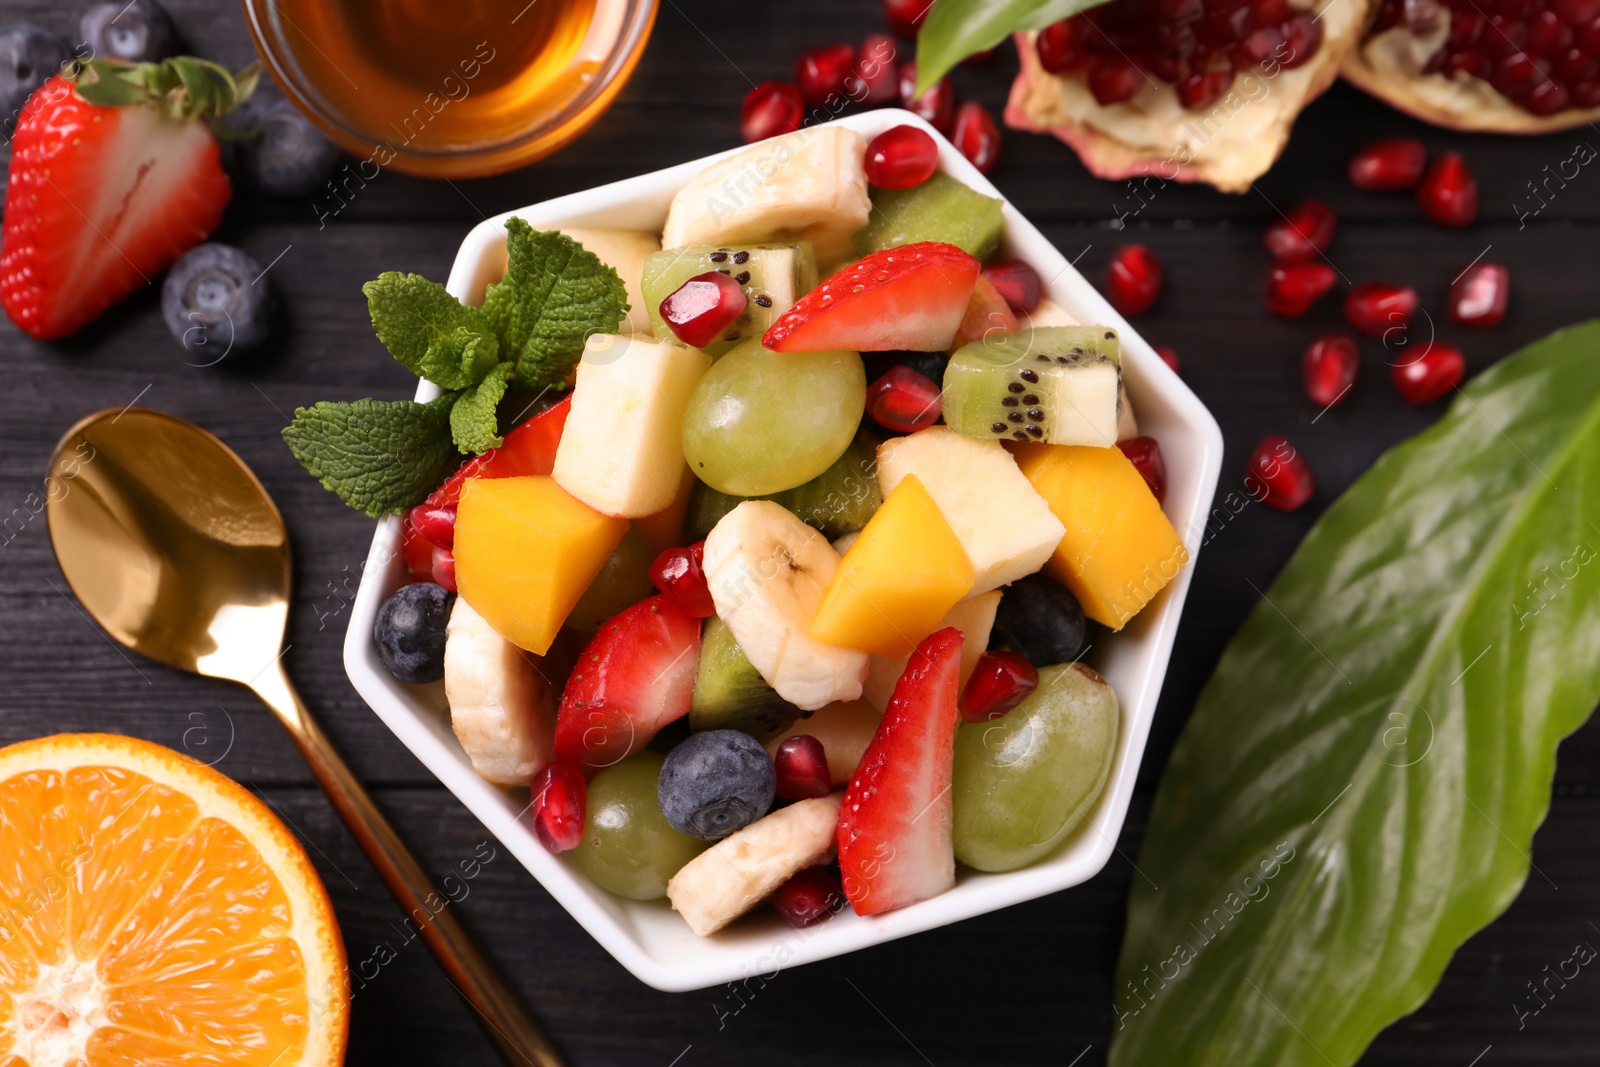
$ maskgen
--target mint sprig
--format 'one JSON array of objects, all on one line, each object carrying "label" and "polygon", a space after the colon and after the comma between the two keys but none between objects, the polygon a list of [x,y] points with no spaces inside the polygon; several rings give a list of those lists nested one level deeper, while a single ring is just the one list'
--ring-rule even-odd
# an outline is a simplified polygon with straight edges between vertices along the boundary
[{"label": "mint sprig", "polygon": [[499,361],[500,344],[483,309],[462,305],[440,285],[419,275],[386,272],[362,287],[376,335],[397,361],[419,376],[433,381],[444,389],[463,389],[477,384]]},{"label": "mint sprig", "polygon": [[449,392],[428,403],[366,399],[350,402],[320,402],[309,408],[299,408],[283,435],[292,454],[308,471],[351,506],[374,518],[419,502],[452,471],[456,455],[450,432],[451,410],[459,395]]},{"label": "mint sprig", "polygon": [[478,454],[501,445],[504,439],[498,434],[497,412],[499,403],[507,390],[508,382],[515,367],[509,363],[502,363],[497,366],[479,383],[463,392],[450,410],[450,429],[455,446],[463,453]]}]

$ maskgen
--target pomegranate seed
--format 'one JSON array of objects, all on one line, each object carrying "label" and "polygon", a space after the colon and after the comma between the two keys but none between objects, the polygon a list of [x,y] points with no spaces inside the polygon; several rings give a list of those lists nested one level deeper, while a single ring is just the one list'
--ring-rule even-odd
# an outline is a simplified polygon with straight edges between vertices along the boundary
[{"label": "pomegranate seed", "polygon": [[907,38],[915,38],[934,0],[884,0],[884,12],[887,23],[892,32]]},{"label": "pomegranate seed", "polygon": [[1045,71],[1055,74],[1067,72],[1080,63],[1084,56],[1081,37],[1077,22],[1073,19],[1066,19],[1048,26],[1037,35],[1036,44],[1040,63]]},{"label": "pomegranate seed", "polygon": [[432,581],[434,552],[437,546],[415,530],[411,523],[411,517],[408,512],[402,519],[401,544],[401,554],[408,573],[408,581]]},{"label": "pomegranate seed", "polygon": [[1308,467],[1288,439],[1281,435],[1269,435],[1257,444],[1250,457],[1245,481],[1247,490],[1253,498],[1280,511],[1291,512],[1305,504],[1314,495],[1314,480]]},{"label": "pomegranate seed", "polygon": [[1419,141],[1408,137],[1371,142],[1359,150],[1351,159],[1348,172],[1352,183],[1361,189],[1371,191],[1387,191],[1409,189],[1415,186],[1422,176],[1426,163],[1426,147]]},{"label": "pomegranate seed", "polygon": [[1346,297],[1345,312],[1347,320],[1358,329],[1372,336],[1382,338],[1393,330],[1405,330],[1419,306],[1420,302],[1416,289],[1379,282],[1368,282],[1354,287]]},{"label": "pomegranate seed", "polygon": [[1547,78],[1533,88],[1522,102],[1524,108],[1532,114],[1538,116],[1547,116],[1563,110],[1569,105],[1570,97],[1567,89],[1559,83]]},{"label": "pomegranate seed", "polygon": [[1583,26],[1579,33],[1579,47],[1590,54],[1600,54],[1600,18],[1596,18]]},{"label": "pomegranate seed", "polygon": [[1270,272],[1266,300],[1269,311],[1280,316],[1297,317],[1304,314],[1334,283],[1336,275],[1332,267],[1321,262],[1274,266]]},{"label": "pomegranate seed", "polygon": [[1179,373],[1179,356],[1175,349],[1169,346],[1154,346],[1155,352],[1174,373]]},{"label": "pomegranate seed", "polygon": [[1150,437],[1134,437],[1117,442],[1117,446],[1129,459],[1144,479],[1158,502],[1164,502],[1167,479],[1164,461],[1158,441]]},{"label": "pomegranate seed", "polygon": [[1292,16],[1282,24],[1281,30],[1286,48],[1279,65],[1284,69],[1293,69],[1304,64],[1317,52],[1322,41],[1323,29],[1316,16],[1303,12]]},{"label": "pomegranate seed", "polygon": [[1251,0],[1248,4],[1254,26],[1278,25],[1289,17],[1291,10],[1286,0]]},{"label": "pomegranate seed", "polygon": [[807,735],[797,735],[786,739],[778,745],[774,756],[776,775],[776,793],[779,798],[794,800],[826,796],[831,790],[831,777],[824,746],[817,738]]},{"label": "pomegranate seed", "polygon": [[982,273],[1001,294],[1016,315],[1029,314],[1038,306],[1042,292],[1042,284],[1039,274],[1028,264],[1022,260],[1011,259],[992,262],[983,268]]},{"label": "pomegranate seed", "polygon": [[1137,94],[1144,83],[1144,77],[1135,65],[1120,56],[1101,56],[1096,59],[1088,70],[1087,85],[1099,105],[1106,106],[1131,100]]},{"label": "pomegranate seed", "polygon": [[1475,11],[1452,12],[1445,47],[1455,51],[1471,48],[1478,43],[1487,24],[1487,20],[1483,15]]},{"label": "pomegranate seed", "polygon": [[907,188],[920,184],[931,176],[937,168],[938,148],[934,139],[921,128],[909,125],[898,125],[877,135],[867,146],[864,163],[865,175],[871,184],[881,188],[896,189]]},{"label": "pomegranate seed", "polygon": [[956,116],[952,140],[967,159],[982,173],[988,174],[998,160],[1001,144],[1000,131],[987,109],[979,102],[969,101],[960,106]]},{"label": "pomegranate seed", "polygon": [[1536,60],[1520,50],[1500,60],[1490,78],[1492,86],[1502,94],[1516,101],[1522,101],[1531,91],[1537,82],[1545,79],[1545,72],[1540,67],[1541,62],[1548,68],[1548,61]]},{"label": "pomegranate seed", "polygon": [[1554,65],[1555,75],[1563,84],[1570,87],[1593,80],[1600,75],[1600,58],[1588,54],[1576,48],[1572,48],[1557,58]]},{"label": "pomegranate seed", "polygon": [[1459,324],[1476,327],[1487,327],[1499,324],[1505,316],[1509,292],[1509,271],[1505,266],[1493,263],[1479,262],[1468,268],[1453,284],[1450,291],[1450,318]]},{"label": "pomegranate seed", "polygon": [[1204,71],[1191,74],[1177,82],[1176,91],[1181,107],[1190,110],[1204,110],[1216,102],[1232,83],[1234,76],[1233,70],[1223,71]]},{"label": "pomegranate seed", "polygon": [[752,143],[800,129],[804,116],[804,102],[799,90],[788,83],[770,81],[759,84],[747,93],[743,102],[741,116],[741,133],[745,142]]},{"label": "pomegranate seed", "polygon": [[1331,208],[1318,200],[1307,200],[1292,209],[1283,217],[1271,224],[1266,231],[1265,242],[1268,249],[1280,263],[1299,263],[1315,258],[1327,249],[1336,231],[1337,219]]},{"label": "pomegranate seed", "polygon": [[855,60],[855,49],[846,44],[832,44],[806,51],[795,63],[794,80],[806,105],[820,105],[836,94],[842,94]]},{"label": "pomegranate seed", "polygon": [[431,580],[448,590],[454,592],[458,591],[456,582],[455,565],[452,550],[434,545],[431,572]]},{"label": "pomegranate seed", "polygon": [[1576,37],[1571,27],[1552,11],[1546,10],[1538,15],[1529,27],[1527,47],[1539,55],[1555,56],[1571,47]]},{"label": "pomegranate seed", "polygon": [[1113,306],[1124,315],[1137,315],[1149,309],[1158,297],[1163,279],[1159,262],[1149,248],[1141,244],[1125,245],[1115,253],[1109,267],[1107,295]]},{"label": "pomegranate seed", "polygon": [[731,277],[718,271],[708,271],[690,279],[661,301],[658,312],[677,338],[691,347],[700,348],[716,340],[746,310],[747,298],[740,284]]},{"label": "pomegranate seed", "polygon": [[941,133],[950,134],[954,113],[954,92],[947,78],[942,79],[919,97],[913,97],[916,85],[916,70],[914,61],[909,61],[901,65],[899,76],[900,105],[926,121]]},{"label": "pomegranate seed", "polygon": [[1465,366],[1461,351],[1451,346],[1434,341],[1412,360],[1394,366],[1391,373],[1396,388],[1409,403],[1420,406],[1433,402],[1446,394],[1459,383],[1464,374]]},{"label": "pomegranate seed", "polygon": [[1458,153],[1450,152],[1442,155],[1430,166],[1417,191],[1417,200],[1424,213],[1437,222],[1447,226],[1458,227],[1469,225],[1475,220],[1478,206],[1478,192],[1476,180]]},{"label": "pomegranate seed", "polygon": [[1571,93],[1571,99],[1574,106],[1586,108],[1600,106],[1600,78],[1590,81],[1586,81],[1573,86]]},{"label": "pomegranate seed", "polygon": [[933,425],[940,416],[940,388],[932,380],[908,366],[901,364],[892,368],[869,386],[866,401],[866,414],[885,428],[910,434]]},{"label": "pomegranate seed", "polygon": [[1306,393],[1312,402],[1325,409],[1341,403],[1355,383],[1360,363],[1358,349],[1354,339],[1342,334],[1327,334],[1313,342],[1305,351],[1303,364]]},{"label": "pomegranate seed", "polygon": [[410,508],[405,517],[412,531],[432,544],[448,549],[453,548],[454,527],[456,520],[456,507],[449,505],[431,505],[427,503]]},{"label": "pomegranate seed", "polygon": [[1020,704],[1039,684],[1038,670],[1023,656],[1015,652],[989,651],[981,654],[968,681],[960,694],[959,705],[962,717],[968,722],[986,722],[1000,717]]},{"label": "pomegranate seed", "polygon": [[586,783],[582,772],[572,764],[558,762],[547,765],[532,776],[530,810],[535,831],[542,845],[551,853],[559,853],[576,848],[582,839],[586,801]]},{"label": "pomegranate seed", "polygon": [[682,548],[671,548],[663,551],[654,561],[648,572],[651,581],[659,590],[687,614],[695,618],[708,618],[716,612],[703,569],[704,541]]},{"label": "pomegranate seed", "polygon": [[845,92],[852,100],[873,107],[897,102],[899,96],[897,58],[898,47],[892,38],[881,34],[873,34],[864,38],[857,52],[855,69],[845,83]]},{"label": "pomegranate seed", "polygon": [[787,924],[795,928],[805,928],[825,921],[844,908],[846,900],[838,878],[829,867],[819,865],[803,869],[775,890],[771,898],[774,908]]},{"label": "pomegranate seed", "polygon": [[1482,54],[1467,52],[1449,54],[1441,70],[1448,76],[1462,74],[1487,80],[1490,66],[1488,61]]},{"label": "pomegranate seed", "polygon": [[1600,0],[1552,0],[1550,7],[1559,17],[1569,25],[1575,27],[1585,26],[1600,17]]},{"label": "pomegranate seed", "polygon": [[1253,30],[1243,38],[1234,50],[1236,67],[1263,66],[1284,47],[1283,36],[1276,26],[1269,26]]}]

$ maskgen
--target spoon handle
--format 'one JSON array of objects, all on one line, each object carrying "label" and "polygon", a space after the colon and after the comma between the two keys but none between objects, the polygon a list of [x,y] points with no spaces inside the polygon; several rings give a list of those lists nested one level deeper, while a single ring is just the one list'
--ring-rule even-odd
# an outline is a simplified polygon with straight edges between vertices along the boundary
[{"label": "spoon handle", "polygon": [[478,1013],[486,1034],[508,1062],[516,1067],[565,1067],[565,1063],[539,1023],[530,1016],[446,906],[434,909],[425,902],[431,898],[436,905],[442,899],[432,880],[334,748],[295,690],[280,660],[249,685],[284,723],[326,794],[407,915],[415,923],[452,984]]}]

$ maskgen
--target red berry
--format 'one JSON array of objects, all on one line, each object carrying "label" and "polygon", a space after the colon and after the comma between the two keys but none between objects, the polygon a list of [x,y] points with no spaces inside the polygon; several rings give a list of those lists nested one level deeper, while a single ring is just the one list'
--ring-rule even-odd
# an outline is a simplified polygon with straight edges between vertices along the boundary
[{"label": "red berry", "polygon": [[942,133],[950,134],[954,113],[954,92],[947,78],[943,78],[920,96],[914,96],[916,89],[916,66],[913,60],[901,64],[899,75],[899,85],[901,106],[923,119]]},{"label": "red berry", "polygon": [[984,106],[974,101],[968,101],[960,106],[956,116],[952,140],[965,157],[982,173],[988,173],[998,160],[1001,144],[1000,132],[993,118]]},{"label": "red berry", "polygon": [[1157,299],[1161,288],[1162,274],[1159,262],[1148,247],[1140,244],[1125,245],[1115,253],[1109,267],[1107,296],[1113,306],[1124,315],[1137,315],[1149,309]]},{"label": "red berry", "polygon": [[1188,110],[1205,110],[1217,101],[1232,83],[1235,74],[1232,70],[1222,71],[1204,71],[1192,73],[1180,79],[1176,84],[1176,92],[1181,106]]},{"label": "red berry", "polygon": [[920,184],[933,175],[938,163],[938,146],[932,137],[918,126],[898,125],[879,134],[870,141],[865,152],[864,169],[868,181],[879,188],[896,189],[908,188]]},{"label": "red berry", "polygon": [[577,847],[581,840],[585,818],[586,782],[581,771],[570,763],[554,762],[536,772],[532,777],[530,811],[535,831],[542,845],[552,853],[560,853]]},{"label": "red berry", "polygon": [[969,722],[984,722],[999,718],[1022,702],[1039,684],[1038,670],[1023,656],[1015,652],[989,651],[980,655],[972,673],[960,695],[959,706],[962,717]]},{"label": "red berry", "polygon": [[1284,216],[1269,225],[1265,237],[1266,247],[1280,263],[1298,263],[1314,259],[1326,250],[1333,238],[1337,227],[1337,218],[1331,208],[1319,201],[1309,199],[1293,208]]},{"label": "red berry", "polygon": [[433,581],[433,561],[436,545],[420,534],[411,524],[411,516],[408,512],[402,519],[401,536],[401,554],[407,569],[409,581]]},{"label": "red berry", "polygon": [[1335,282],[1336,274],[1332,267],[1323,262],[1273,266],[1269,274],[1266,301],[1269,311],[1280,316],[1297,317],[1304,314]]},{"label": "red berry", "polygon": [[412,531],[432,544],[448,549],[453,548],[454,527],[456,520],[456,507],[451,505],[439,505],[424,503],[408,510],[406,520]]},{"label": "red berry", "polygon": [[1128,458],[1143,477],[1158,502],[1163,502],[1166,490],[1167,476],[1163,457],[1157,440],[1150,437],[1134,437],[1117,442],[1117,446]]},{"label": "red berry", "polygon": [[706,618],[716,613],[703,568],[704,541],[700,541],[684,548],[671,548],[663,551],[655,560],[649,570],[649,577],[656,587],[688,615],[694,618]]},{"label": "red berry", "polygon": [[1453,284],[1450,291],[1450,315],[1453,321],[1463,325],[1481,327],[1497,325],[1505,316],[1509,292],[1509,271],[1504,265],[1480,262],[1469,267]]},{"label": "red berry", "polygon": [[1371,142],[1358,150],[1349,163],[1349,178],[1359,188],[1370,191],[1389,191],[1413,188],[1421,178],[1426,164],[1427,153],[1422,141],[1410,138],[1397,138]]},{"label": "red berry", "polygon": [[892,38],[881,34],[872,34],[865,37],[857,51],[855,69],[845,83],[845,92],[852,100],[872,107],[898,102],[898,68],[896,62],[898,47]]},{"label": "red berry", "polygon": [[1447,226],[1456,227],[1467,226],[1475,220],[1478,207],[1478,190],[1476,180],[1458,153],[1450,152],[1440,156],[1427,171],[1417,192],[1417,200],[1424,213],[1433,220]]},{"label": "red berry", "polygon": [[1177,351],[1169,346],[1154,346],[1155,352],[1174,373],[1179,373],[1179,357]]},{"label": "red berry", "polygon": [[828,867],[819,865],[800,870],[774,892],[771,899],[775,909],[787,924],[796,928],[804,928],[826,921],[845,906],[846,899],[837,876]]},{"label": "red berry", "polygon": [[1442,397],[1458,384],[1464,375],[1465,365],[1461,352],[1452,346],[1434,342],[1413,358],[1392,368],[1392,377],[1397,389],[1406,400],[1415,405],[1425,405]]},{"label": "red berry", "polygon": [[1419,306],[1420,302],[1416,289],[1379,282],[1368,282],[1354,287],[1347,296],[1345,306],[1346,319],[1356,328],[1372,336],[1382,338],[1395,330],[1405,330]]},{"label": "red berry", "polygon": [[1328,408],[1341,403],[1353,385],[1359,369],[1359,352],[1354,340],[1344,334],[1327,334],[1313,342],[1306,350],[1303,363],[1305,386],[1308,397],[1321,408]]},{"label": "red berry", "polygon": [[1119,55],[1102,55],[1095,58],[1089,69],[1087,84],[1096,101],[1103,107],[1131,100],[1145,83],[1145,77],[1134,64]]},{"label": "red berry", "polygon": [[1035,42],[1041,67],[1049,73],[1058,74],[1071,70],[1083,57],[1081,33],[1075,20],[1070,18],[1049,25],[1038,34]]},{"label": "red berry", "polygon": [[450,591],[457,592],[457,587],[455,569],[455,563],[452,551],[438,546],[434,546],[431,572],[433,581]]},{"label": "red berry", "polygon": [[779,744],[774,754],[776,777],[776,795],[782,799],[796,800],[826,796],[831,790],[831,775],[824,747],[817,738],[807,735],[797,735],[788,738]]},{"label": "red berry", "polygon": [[884,12],[887,23],[892,32],[907,38],[915,38],[920,27],[935,0],[884,0]]},{"label": "red berry", "polygon": [[1287,512],[1296,510],[1310,499],[1314,492],[1314,483],[1310,470],[1289,441],[1283,435],[1269,435],[1257,444],[1250,457],[1245,480],[1247,489],[1251,496],[1273,508]]},{"label": "red berry", "polygon": [[1285,47],[1278,55],[1282,56],[1280,64],[1283,69],[1292,69],[1302,65],[1313,56],[1322,42],[1323,28],[1318,16],[1303,11],[1291,16],[1281,24],[1280,30]]},{"label": "red berry", "polygon": [[741,122],[741,133],[747,144],[798,130],[804,119],[804,102],[798,89],[787,83],[771,81],[758,84],[746,94],[742,105]]},{"label": "red berry", "polygon": [[824,104],[831,96],[842,95],[856,57],[855,49],[847,44],[831,44],[807,51],[795,63],[794,80],[806,105]]},{"label": "red berry", "polygon": [[690,279],[661,301],[658,312],[677,338],[692,347],[699,348],[713,342],[745,312],[747,298],[740,284],[731,277],[718,271],[709,271]]},{"label": "red berry", "polygon": [[900,363],[869,385],[865,407],[867,415],[886,428],[905,433],[915,432],[933,425],[941,415],[940,387],[929,378],[908,366]]},{"label": "red berry", "polygon": [[1013,312],[1019,315],[1029,314],[1038,306],[1042,293],[1042,283],[1039,275],[1031,266],[1022,260],[1011,259],[991,262],[983,268],[982,273],[1001,294]]}]

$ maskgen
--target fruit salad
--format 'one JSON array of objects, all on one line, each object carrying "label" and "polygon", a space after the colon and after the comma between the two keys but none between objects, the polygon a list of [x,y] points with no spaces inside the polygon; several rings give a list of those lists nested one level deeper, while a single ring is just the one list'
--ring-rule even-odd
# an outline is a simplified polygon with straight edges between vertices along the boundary
[{"label": "fruit salad", "polygon": [[[1081,828],[1108,780],[1121,724],[1116,692],[1082,657],[1143,610],[1189,558],[1159,502],[1165,476],[1157,441],[1139,435],[1125,389],[1117,329],[1077,322],[1048,298],[1029,264],[1001,258],[1002,205],[940,170],[881,189],[868,179],[898,152],[938,153],[920,127],[899,127],[874,139],[830,125],[767,141],[713,165],[676,194],[661,235],[509,228],[508,286],[533,267],[527,249],[541,240],[587,272],[570,309],[505,310],[515,290],[491,288],[483,313],[438,305],[426,357],[454,372],[492,339],[504,362],[485,361],[476,383],[406,414],[420,426],[435,405],[451,405],[450,426],[488,384],[496,404],[523,377],[533,336],[605,299],[611,329],[588,332],[564,368],[541,350],[538,373],[562,375],[527,412],[502,403],[492,445],[404,500],[339,467],[333,422],[376,418],[371,407],[299,413],[289,441],[312,469],[357,505],[401,510],[408,584],[383,604],[375,634],[381,658],[403,683],[443,682],[456,737],[488,781],[532,790],[529,817],[540,841],[605,890],[636,901],[665,898],[697,935],[709,936],[764,903],[793,925],[819,924],[847,907],[868,916],[915,904],[952,888],[960,870],[1007,872],[1041,860]],[[368,289],[380,335],[398,356],[407,345],[381,306],[388,287],[423,283],[382,279]],[[729,175],[770,175],[723,203]],[[455,439],[464,452],[483,432]]]}]

